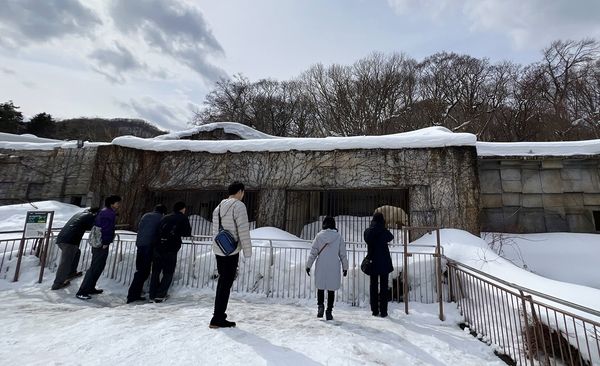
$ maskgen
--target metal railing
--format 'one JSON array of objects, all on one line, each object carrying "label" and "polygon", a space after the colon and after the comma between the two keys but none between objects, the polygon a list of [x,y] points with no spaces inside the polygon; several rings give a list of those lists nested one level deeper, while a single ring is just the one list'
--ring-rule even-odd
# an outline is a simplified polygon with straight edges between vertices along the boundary
[{"label": "metal railing", "polygon": [[[240,259],[238,275],[233,285],[232,291],[263,294],[269,297],[277,298],[308,299],[314,297],[316,291],[312,277],[308,277],[305,272],[305,264],[310,252],[311,240],[253,239],[253,255],[247,259]],[[212,237],[196,236],[184,241],[178,255],[178,259],[172,286],[178,286],[194,288],[215,288],[218,276],[216,269],[216,262],[212,249]],[[431,303],[438,301],[436,282],[435,248],[431,246],[408,246],[415,250],[407,260],[408,301]],[[369,277],[360,271],[360,264],[366,254],[366,245],[362,243],[346,243],[349,266],[348,277],[342,277],[341,289],[337,291],[336,300],[359,306],[369,300]],[[103,276],[128,286],[135,271],[135,260],[136,250],[134,238],[128,239],[117,233],[114,243],[109,247],[109,255]],[[389,246],[395,270],[390,274],[391,301],[404,301],[403,286],[404,251],[402,246]],[[58,264],[60,250],[55,245],[51,245],[47,261],[50,271],[55,271]],[[82,242],[82,253],[80,264],[82,270],[87,268],[91,259],[91,252],[85,238]]]},{"label": "metal railing", "polygon": [[494,347],[498,353],[508,356],[515,364],[522,365],[530,364],[555,365],[600,365],[600,312],[520,286],[510,283],[458,262],[449,260],[447,266],[449,273],[450,298],[456,302],[465,319],[465,325],[479,338]]}]

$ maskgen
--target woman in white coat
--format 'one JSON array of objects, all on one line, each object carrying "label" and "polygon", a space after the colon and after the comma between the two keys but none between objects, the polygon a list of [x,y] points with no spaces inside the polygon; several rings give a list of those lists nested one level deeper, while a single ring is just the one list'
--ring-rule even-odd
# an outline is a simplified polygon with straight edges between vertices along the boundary
[{"label": "woman in white coat", "polygon": [[330,216],[326,216],[323,221],[322,230],[315,237],[309,257],[306,264],[306,272],[310,277],[310,269],[316,259],[315,270],[315,282],[317,289],[317,298],[318,310],[317,317],[322,318],[324,311],[324,293],[327,289],[327,303],[326,320],[333,320],[332,311],[335,298],[335,290],[339,289],[341,284],[340,267],[340,263],[342,268],[344,278],[347,274],[348,264],[345,242],[335,227],[335,222],[334,218]]}]

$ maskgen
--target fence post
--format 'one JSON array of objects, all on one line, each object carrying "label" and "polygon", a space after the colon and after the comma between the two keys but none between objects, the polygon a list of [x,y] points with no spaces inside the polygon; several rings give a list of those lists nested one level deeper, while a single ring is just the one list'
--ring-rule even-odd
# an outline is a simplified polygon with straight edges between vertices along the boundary
[{"label": "fence post", "polygon": [[409,255],[408,250],[408,229],[403,230],[403,246],[404,250],[403,261],[403,298],[405,310],[405,314],[409,314],[408,303],[408,259]]},{"label": "fence post", "polygon": [[530,351],[526,352],[526,357],[530,359],[531,366],[534,366],[534,359],[533,354],[530,349],[530,346],[531,346],[533,341],[530,334],[529,329],[529,323],[527,313],[526,297],[523,292],[523,291],[519,289],[523,310],[523,314],[525,326],[525,330],[526,342],[524,349],[529,349],[529,350]]},{"label": "fence post", "polygon": [[437,271],[436,272],[438,297],[439,309],[439,320],[444,321],[443,301],[442,296],[442,285],[441,278],[442,274],[441,261],[441,254],[440,245],[441,247],[440,238],[440,230],[436,228],[436,237],[437,241],[436,245],[435,254]]},{"label": "fence post", "polygon": [[352,306],[359,306],[360,304],[360,300],[356,290],[356,285],[359,279],[359,275],[357,267],[356,250],[356,245],[352,243],[352,255],[353,261],[352,282],[352,296],[353,300],[352,302]]},{"label": "fence post", "polygon": [[117,238],[116,249],[114,256],[112,272],[111,273],[111,279],[114,279],[117,261],[118,254],[120,242],[120,238],[119,234],[115,234],[115,238]]},{"label": "fence post", "polygon": [[269,245],[270,249],[269,254],[269,260],[267,273],[266,290],[266,295],[268,298],[271,291],[271,290],[272,268],[274,264],[273,261],[273,250],[272,241],[273,240],[269,239]]}]

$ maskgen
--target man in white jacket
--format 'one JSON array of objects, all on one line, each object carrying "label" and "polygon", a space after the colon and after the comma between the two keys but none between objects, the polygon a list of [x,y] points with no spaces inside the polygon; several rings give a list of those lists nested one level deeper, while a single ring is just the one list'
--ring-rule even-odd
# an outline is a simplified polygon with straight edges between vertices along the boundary
[{"label": "man in white jacket", "polygon": [[251,257],[252,253],[252,246],[250,238],[248,218],[245,204],[241,201],[244,196],[244,184],[239,182],[235,182],[229,185],[228,190],[229,198],[222,200],[213,212],[212,228],[213,234],[213,239],[219,233],[219,221],[225,230],[229,231],[237,242],[237,248],[229,255],[225,255],[213,240],[213,252],[215,253],[218,273],[219,275],[215,298],[214,313],[209,325],[210,328],[224,328],[235,327],[236,323],[231,321],[226,320],[227,316],[226,312],[231,288],[236,276],[239,258],[239,252],[242,251],[245,258]]}]

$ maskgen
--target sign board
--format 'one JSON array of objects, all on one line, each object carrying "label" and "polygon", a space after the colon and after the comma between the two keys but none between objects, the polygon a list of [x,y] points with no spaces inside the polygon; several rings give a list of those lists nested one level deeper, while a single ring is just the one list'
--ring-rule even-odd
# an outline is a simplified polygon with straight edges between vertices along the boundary
[{"label": "sign board", "polygon": [[49,212],[40,212],[28,211],[27,213],[24,231],[24,238],[41,238],[45,237],[49,219]]}]

